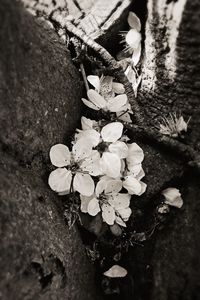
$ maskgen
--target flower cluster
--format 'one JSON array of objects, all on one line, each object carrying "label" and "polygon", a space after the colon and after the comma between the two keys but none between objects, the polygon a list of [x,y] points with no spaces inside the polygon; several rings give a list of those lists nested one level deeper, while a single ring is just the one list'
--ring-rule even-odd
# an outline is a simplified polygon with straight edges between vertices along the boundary
[{"label": "flower cluster", "polygon": [[97,111],[101,110],[105,112],[115,113],[118,119],[127,122],[131,122],[130,114],[133,114],[132,110],[127,98],[123,84],[116,82],[114,82],[114,78],[111,76],[103,76],[99,77],[94,75],[90,75],[86,78],[89,82],[95,89],[89,89],[87,92],[88,100],[83,98],[82,99],[83,103],[88,107],[92,109]]},{"label": "flower cluster", "polygon": [[54,145],[50,151],[50,158],[53,165],[57,167],[49,176],[49,184],[52,189],[61,195],[76,191],[80,193],[81,205],[81,211],[90,215],[94,216],[101,212],[103,221],[110,225],[118,224],[125,227],[128,220],[131,214],[130,204],[131,196],[134,195],[140,196],[146,191],[146,184],[141,180],[145,175],[141,165],[144,158],[143,150],[135,143],[127,143],[123,141],[127,139],[123,134],[124,125],[120,122],[112,122],[101,127],[97,121],[81,117],[82,129],[78,129],[75,135],[71,153],[67,146],[60,144]]}]

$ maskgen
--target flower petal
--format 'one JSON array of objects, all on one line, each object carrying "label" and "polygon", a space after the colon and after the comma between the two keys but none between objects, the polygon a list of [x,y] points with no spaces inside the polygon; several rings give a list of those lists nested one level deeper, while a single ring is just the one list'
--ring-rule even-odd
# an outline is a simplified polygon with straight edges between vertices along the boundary
[{"label": "flower petal", "polygon": [[81,138],[76,141],[76,142],[73,146],[72,151],[74,159],[77,162],[91,155],[93,146],[90,139],[85,138]]},{"label": "flower petal", "polygon": [[88,173],[93,176],[97,176],[102,175],[102,173],[100,165],[100,155],[98,151],[97,150],[93,150],[90,156],[84,159],[80,166],[81,170]]},{"label": "flower petal", "polygon": [[90,89],[89,91],[88,89],[87,95],[90,101],[96,106],[101,109],[104,108],[105,108],[105,107],[107,103],[103,97],[94,90]]},{"label": "flower petal", "polygon": [[57,168],[57,169],[51,172],[49,176],[48,183],[52,190],[59,193],[66,192],[68,191],[69,194],[70,190],[72,177],[71,171],[69,171],[65,168]]},{"label": "flower petal", "polygon": [[124,94],[125,93],[125,89],[123,84],[117,82],[113,82],[112,86],[113,90],[116,94]]},{"label": "flower petal", "polygon": [[98,93],[99,93],[100,89],[100,78],[97,76],[93,75],[89,75],[88,77],[87,75],[87,79],[91,85],[95,88]]},{"label": "flower petal", "polygon": [[81,122],[82,130],[84,130],[84,131],[89,129],[93,129],[93,127],[94,121],[83,116],[81,118]]},{"label": "flower petal", "polygon": [[130,29],[127,34],[125,40],[126,38],[126,43],[134,50],[135,50],[139,47],[141,40],[141,35],[138,31],[134,29]]},{"label": "flower petal", "polygon": [[120,190],[121,192],[122,186],[122,181],[119,179],[109,179],[106,181],[107,183],[105,190],[105,194],[111,194],[109,193],[115,194],[119,192]]},{"label": "flower petal", "polygon": [[126,94],[121,94],[123,95],[119,95],[113,98],[108,99],[107,109],[111,112],[116,112],[121,111],[123,106],[127,103],[128,99]]},{"label": "flower petal", "polygon": [[91,199],[88,205],[88,213],[92,216],[93,216],[97,215],[100,211],[99,200],[95,199],[97,198],[92,198],[94,199]]},{"label": "flower petal", "polygon": [[114,153],[104,152],[100,160],[100,164],[103,175],[104,174],[110,177],[115,178],[119,177],[120,176],[121,164],[120,158],[115,154]]},{"label": "flower petal", "polygon": [[107,184],[107,180],[103,179],[105,178],[103,176],[97,183],[95,191],[96,196],[99,197],[99,195],[103,193],[105,191]]},{"label": "flower petal", "polygon": [[142,169],[142,165],[141,163],[137,164],[131,163],[129,161],[128,166],[128,170],[127,175],[134,175],[134,177],[135,177],[139,180],[138,176],[142,175],[142,172],[140,175],[140,173]]},{"label": "flower petal", "polygon": [[121,278],[126,276],[127,274],[127,270],[122,267],[118,265],[115,265],[113,266],[107,271],[103,273],[106,276],[112,278]]},{"label": "flower petal", "polygon": [[123,124],[119,122],[113,122],[104,126],[101,131],[101,134],[103,141],[108,142],[116,142],[122,136],[123,128]]},{"label": "flower petal", "polygon": [[93,195],[89,197],[88,197],[81,195],[80,194],[81,206],[80,208],[83,213],[87,213],[88,211],[88,206],[89,202],[93,199]]},{"label": "flower petal", "polygon": [[121,217],[117,216],[116,215],[116,219],[115,222],[121,226],[126,227],[126,223],[123,221]]},{"label": "flower petal", "polygon": [[132,60],[135,67],[138,63],[139,63],[141,55],[141,43],[140,43],[137,49],[135,49],[132,55]]},{"label": "flower petal", "polygon": [[135,13],[131,12],[129,12],[128,18],[127,20],[129,25],[132,29],[136,29],[139,33],[141,30],[141,24],[140,20]]},{"label": "flower petal", "polygon": [[131,207],[126,207],[128,208],[119,209],[117,210],[121,218],[126,222],[127,222],[132,212],[130,208]]},{"label": "flower petal", "polygon": [[130,118],[130,113],[128,112],[125,113],[124,111],[119,111],[121,112],[117,112],[116,114],[119,120],[127,123],[132,123],[131,116]]},{"label": "flower petal", "polygon": [[[138,180],[141,180],[145,175],[145,173],[142,167],[141,168],[139,172],[136,176],[137,181]],[[139,165],[141,165],[140,163]],[[135,174],[134,173],[134,175],[135,175]]]},{"label": "flower petal", "polygon": [[71,155],[68,147],[62,144],[57,144],[53,146],[52,146],[50,150],[50,159],[52,164],[57,167],[62,167],[66,166],[70,164],[70,161]]},{"label": "flower petal", "polygon": [[127,194],[121,193],[119,193],[115,195],[111,195],[109,198],[108,203],[117,210],[120,209],[127,208],[130,204],[131,195],[126,193]]},{"label": "flower petal", "polygon": [[109,225],[113,225],[115,220],[115,210],[111,206],[107,204],[103,204],[102,207],[102,217],[105,222]]},{"label": "flower petal", "polygon": [[75,178],[74,176],[73,186],[75,191],[77,191],[84,196],[91,196],[94,192],[94,182],[90,175],[88,174],[76,173]]},{"label": "flower petal", "polygon": [[137,195],[140,196],[145,192],[147,188],[147,184],[141,181],[140,180],[141,188],[141,192]]},{"label": "flower petal", "polygon": [[176,208],[181,208],[183,204],[183,199],[181,198],[181,194],[179,190],[175,188],[168,188],[164,190],[163,189],[162,194],[165,198],[165,203],[171,206],[178,207]]},{"label": "flower petal", "polygon": [[83,98],[81,99],[84,104],[88,107],[92,109],[97,111],[101,109],[95,105],[91,102],[84,98]]},{"label": "flower petal", "polygon": [[100,135],[96,130],[92,129],[87,129],[89,130],[83,130],[78,132],[75,136],[76,140],[78,140],[82,139],[83,144],[87,144],[85,143],[92,145],[92,147],[95,147],[99,144],[100,140]]},{"label": "flower petal", "polygon": [[131,143],[133,144],[128,144],[129,151],[128,154],[127,161],[128,165],[129,163],[133,165],[134,164],[138,164],[142,162],[144,158],[144,153],[141,147],[140,147],[135,143]]},{"label": "flower petal", "polygon": [[126,158],[128,155],[128,147],[125,143],[120,141],[116,141],[116,142],[109,145],[109,148],[108,148],[111,153],[115,153],[120,159]]},{"label": "flower petal", "polygon": [[138,195],[140,194],[142,189],[140,181],[139,181],[132,175],[130,175],[124,178],[126,179],[123,182],[123,187],[127,190],[130,195]]}]

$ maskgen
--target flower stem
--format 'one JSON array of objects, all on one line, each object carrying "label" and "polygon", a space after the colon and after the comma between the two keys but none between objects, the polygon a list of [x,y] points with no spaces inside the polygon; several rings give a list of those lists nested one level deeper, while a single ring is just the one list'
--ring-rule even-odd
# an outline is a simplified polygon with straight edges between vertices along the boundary
[{"label": "flower stem", "polygon": [[80,68],[82,75],[84,83],[86,90],[87,92],[89,89],[89,87],[86,74],[83,63],[80,63]]}]

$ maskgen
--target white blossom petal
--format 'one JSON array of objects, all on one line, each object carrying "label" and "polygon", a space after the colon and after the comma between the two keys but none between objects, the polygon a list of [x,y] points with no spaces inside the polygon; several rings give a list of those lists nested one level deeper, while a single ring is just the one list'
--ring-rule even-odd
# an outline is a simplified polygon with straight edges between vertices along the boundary
[{"label": "white blossom petal", "polygon": [[132,59],[134,66],[135,66],[139,63],[141,55],[141,43],[140,43],[137,49],[134,50],[132,55]]},{"label": "white blossom petal", "polygon": [[122,136],[123,128],[123,124],[119,122],[113,122],[104,126],[101,131],[101,134],[103,141],[108,142],[116,142]]},{"label": "white blossom petal", "polygon": [[101,109],[105,108],[105,107],[107,103],[103,97],[94,90],[90,89],[89,91],[88,89],[87,95],[90,101],[96,106]]},{"label": "white blossom petal", "polygon": [[131,116],[130,118],[130,113],[128,112],[125,113],[124,111],[119,111],[121,112],[117,112],[116,114],[119,120],[124,122],[127,123],[132,123]]},{"label": "white blossom petal", "polygon": [[100,155],[98,151],[97,150],[93,150],[90,156],[84,159],[82,163],[80,165],[81,170],[88,173],[93,176],[97,176],[102,175],[102,173],[100,163]]},{"label": "white blossom petal", "polygon": [[103,176],[97,183],[95,191],[96,196],[99,197],[100,194],[104,193],[105,190],[107,185],[107,180],[103,179],[105,178]]},{"label": "white blossom petal", "polygon": [[118,265],[115,265],[113,266],[107,271],[103,273],[106,276],[112,278],[121,278],[126,276],[127,274],[127,270],[122,267]]},{"label": "white blossom petal", "polygon": [[88,107],[92,109],[97,111],[101,109],[95,105],[91,102],[84,98],[83,98],[81,99],[84,104]]},{"label": "white blossom petal", "polygon": [[147,188],[147,184],[141,181],[140,180],[141,188],[141,192],[137,195],[140,196],[145,192]]},{"label": "white blossom petal", "polygon": [[130,29],[127,34],[125,40],[126,38],[126,43],[134,50],[135,50],[139,47],[141,40],[141,35],[138,31],[134,29]]},{"label": "white blossom petal", "polygon": [[105,194],[109,194],[111,193],[115,194],[119,192],[120,190],[121,192],[122,186],[122,181],[119,179],[109,179],[105,182],[107,182],[107,184],[105,188]]},{"label": "white blossom petal", "polygon": [[105,222],[109,225],[113,225],[115,220],[115,210],[111,206],[107,204],[103,204],[102,207],[102,217]]},{"label": "white blossom petal", "polygon": [[71,155],[68,147],[62,144],[57,144],[53,146],[52,146],[50,150],[50,159],[52,164],[57,167],[62,167],[66,166],[70,164],[70,161]]},{"label": "white blossom petal", "polygon": [[112,86],[114,93],[119,94],[124,94],[125,93],[125,89],[123,84],[117,82],[113,82]]},{"label": "white blossom petal", "polygon": [[131,66],[128,66],[128,67],[125,72],[125,76],[126,74],[128,81],[129,79],[129,82],[133,84],[134,83],[136,82],[136,74],[134,70],[133,70]]},{"label": "white blossom petal", "polygon": [[140,194],[142,189],[140,181],[137,180],[134,176],[135,175],[130,175],[124,178],[126,179],[123,182],[123,187],[127,190],[130,195],[138,195]]},{"label": "white blossom petal", "polygon": [[78,140],[82,139],[83,144],[88,144],[93,146],[91,147],[95,147],[99,144],[100,140],[100,135],[96,130],[92,129],[87,129],[89,130],[83,130],[78,132],[75,136],[76,140]]},{"label": "white blossom petal", "polygon": [[[139,172],[136,176],[137,181],[138,180],[141,180],[145,175],[145,173],[142,167],[141,168]],[[140,165],[141,165],[141,164],[140,163]]]},{"label": "white blossom petal", "polygon": [[123,95],[119,95],[113,98],[108,99],[107,108],[108,110],[112,112],[116,112],[121,111],[123,106],[127,103],[128,99],[126,94],[121,94]]},{"label": "white blossom petal", "polygon": [[97,76],[93,75],[89,75],[88,77],[87,75],[87,79],[91,85],[95,88],[98,93],[99,93],[100,89],[100,78]]},{"label": "white blossom petal", "polygon": [[115,153],[120,159],[126,158],[128,155],[128,147],[125,143],[120,141],[116,141],[115,143],[110,144],[108,148],[111,153]]},{"label": "white blossom petal", "polygon": [[76,141],[76,142],[73,146],[72,151],[74,159],[77,162],[91,155],[92,151],[93,144],[92,146],[91,141],[92,140],[85,138],[81,138]]},{"label": "white blossom petal", "polygon": [[164,190],[163,189],[162,194],[165,198],[165,203],[171,206],[178,207],[176,208],[181,208],[183,204],[183,200],[181,196],[181,194],[179,190],[175,188],[168,188]]},{"label": "white blossom petal", "polygon": [[100,160],[100,164],[103,175],[104,174],[110,177],[115,178],[119,177],[120,176],[121,164],[120,158],[115,154],[114,153],[104,152]]},{"label": "white blossom petal", "polygon": [[140,20],[135,13],[131,12],[129,12],[128,18],[127,20],[129,25],[132,29],[136,29],[139,33],[141,30],[141,24]]},{"label": "white blossom petal", "polygon": [[188,124],[184,121],[184,119],[182,115],[177,121],[176,128],[177,126],[177,130],[179,133],[183,131],[187,132],[187,128]]},{"label": "white blossom petal", "polygon": [[83,213],[87,213],[88,211],[88,206],[89,202],[93,199],[94,196],[93,195],[89,197],[88,197],[81,195],[80,194],[81,206],[80,208]]},{"label": "white blossom petal", "polygon": [[91,199],[88,205],[88,213],[92,216],[93,216],[97,215],[100,211],[99,200],[95,198]]},{"label": "white blossom petal", "polygon": [[115,222],[121,226],[124,227],[126,227],[126,223],[122,220],[122,218],[118,216],[116,216]]},{"label": "white blossom petal", "polygon": [[74,178],[73,184],[74,190],[79,192],[81,194],[85,196],[91,196],[94,192],[94,182],[90,175],[89,174],[77,173],[76,174]]},{"label": "white blossom petal", "polygon": [[126,207],[128,208],[119,209],[117,210],[121,218],[126,222],[127,222],[132,212],[130,208],[131,207]]},{"label": "white blossom petal", "polygon": [[84,131],[89,129],[93,129],[93,125],[95,121],[87,118],[83,116],[81,118],[81,122],[82,130],[84,130]]},{"label": "white blossom petal", "polygon": [[130,204],[131,195],[126,193],[127,194],[121,193],[119,193],[115,195],[111,195],[109,198],[108,202],[111,206],[117,210],[125,208],[127,208]]},{"label": "white blossom petal", "polygon": [[70,190],[72,177],[71,171],[69,171],[65,168],[57,168],[57,169],[51,172],[49,176],[48,183],[52,190],[59,193],[66,192],[68,191],[69,194]]},{"label": "white blossom petal", "polygon": [[134,177],[136,177],[139,181],[138,175],[140,175],[138,174],[142,175],[142,173],[140,174],[140,173],[142,169],[142,165],[141,163],[137,164],[134,164],[134,162],[132,163],[129,162],[128,165],[128,170],[127,175],[134,175]]},{"label": "white blossom petal", "polygon": [[128,144],[129,152],[128,151],[127,163],[134,164],[138,164],[142,162],[144,158],[144,153],[141,147],[140,147],[135,143],[131,143],[133,144]]}]

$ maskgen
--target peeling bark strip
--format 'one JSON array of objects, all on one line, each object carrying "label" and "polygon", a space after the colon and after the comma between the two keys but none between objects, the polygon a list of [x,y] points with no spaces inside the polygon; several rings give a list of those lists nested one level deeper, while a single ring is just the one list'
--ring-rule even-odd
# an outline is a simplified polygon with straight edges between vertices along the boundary
[{"label": "peeling bark strip", "polygon": [[130,0],[126,0],[122,1],[118,0],[90,0],[86,1],[76,0],[55,0],[21,0],[29,11],[36,16],[51,20],[53,18],[59,19],[58,25],[63,23],[63,19],[70,15],[73,16],[76,26],[82,30],[88,35],[94,39],[97,39],[106,33],[108,33],[109,29],[117,22],[119,22],[120,16],[126,12],[132,1]]}]

